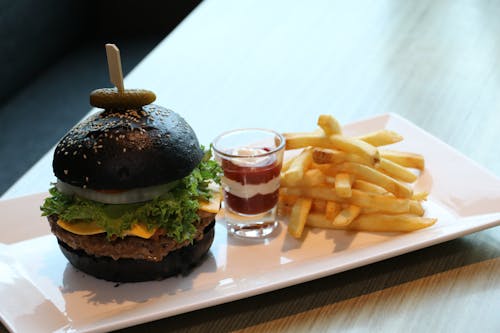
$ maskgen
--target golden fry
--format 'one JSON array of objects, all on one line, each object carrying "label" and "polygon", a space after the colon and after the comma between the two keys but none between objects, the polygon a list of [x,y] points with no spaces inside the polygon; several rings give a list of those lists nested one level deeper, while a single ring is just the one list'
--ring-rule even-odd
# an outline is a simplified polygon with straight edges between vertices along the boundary
[{"label": "golden fry", "polygon": [[399,134],[393,131],[385,129],[377,131],[360,136],[356,137],[358,139],[366,142],[376,147],[387,145],[399,142],[403,140],[403,137]]},{"label": "golden fry", "polygon": [[297,155],[288,159],[283,162],[281,172],[283,173],[288,170],[290,166],[294,161],[297,157]]},{"label": "golden fry", "polygon": [[287,150],[309,147],[309,146],[335,149],[349,153],[354,153],[359,155],[359,159],[363,160],[369,165],[374,165],[378,163],[380,159],[380,156],[377,148],[361,140],[355,138],[344,136],[340,134],[335,134],[328,136],[322,133],[312,132],[306,133],[285,133],[286,145]]},{"label": "golden fry", "polygon": [[349,153],[342,151],[326,148],[322,148],[315,147],[313,150],[313,162],[320,164],[337,164],[345,162],[353,162],[360,163],[362,164],[367,162],[358,155],[353,153]]},{"label": "golden fry", "polygon": [[373,232],[409,232],[428,227],[436,223],[437,219],[417,216],[409,214],[390,215],[382,214],[361,214],[356,219],[346,226],[337,226],[332,224],[331,221],[326,218],[324,214],[310,213],[307,218],[306,225],[312,227],[339,229],[344,229]]},{"label": "golden fry", "polygon": [[379,171],[368,166],[356,163],[347,162],[345,163],[333,166],[324,172],[328,175],[335,175],[340,172],[344,172],[352,174],[358,179],[364,180],[375,184],[382,187],[396,196],[400,198],[411,198],[413,194],[412,188],[398,181],[391,177],[384,174]]},{"label": "golden fry", "polygon": [[368,192],[380,194],[388,194],[392,195],[393,194],[387,191],[387,190],[380,186],[363,180],[357,179],[353,182],[352,188],[360,190],[366,192]]},{"label": "golden fry", "polygon": [[349,226],[350,229],[369,231],[386,232],[409,232],[428,227],[434,224],[437,220],[433,218],[427,218],[409,214],[390,215],[382,214],[365,214],[358,216]]},{"label": "golden fry", "polygon": [[342,132],[341,127],[337,120],[333,117],[331,115],[327,115],[323,114],[318,117],[317,125],[321,127],[321,128],[324,132],[326,135],[339,134]]},{"label": "golden fry", "polygon": [[292,185],[297,184],[303,179],[304,173],[308,168],[312,161],[312,149],[306,148],[299,154],[289,166],[287,170],[283,174],[282,180],[285,184]]},{"label": "golden fry", "polygon": [[325,183],[326,181],[326,176],[318,169],[308,169],[304,174],[301,184],[304,186],[317,186]]},{"label": "golden fry", "polygon": [[410,200],[409,205],[409,212],[410,214],[414,214],[418,216],[423,216],[425,212],[424,209],[419,201],[414,200]]},{"label": "golden fry", "polygon": [[329,186],[317,186],[315,187],[281,187],[280,192],[287,196],[292,195],[292,196],[305,197],[316,199],[321,199],[329,201],[342,202],[341,198],[337,196],[333,187]]},{"label": "golden fry", "polygon": [[358,206],[353,205],[349,205],[349,206],[341,210],[337,216],[334,219],[332,224],[335,226],[339,226],[339,227],[348,225],[360,214],[361,210]]},{"label": "golden fry", "polygon": [[333,201],[328,201],[326,202],[325,213],[325,217],[329,220],[334,220],[334,219],[339,213],[341,209],[341,205]]},{"label": "golden fry", "polygon": [[313,199],[312,202],[311,211],[323,213],[325,213],[327,205],[327,201],[320,199]]},{"label": "golden fry", "polygon": [[306,132],[302,133],[283,133],[286,141],[285,148],[287,150],[303,148],[310,146],[318,147],[333,148],[332,144],[328,138],[324,133],[312,132]]},{"label": "golden fry", "polygon": [[[300,197],[294,196],[280,195],[279,203],[281,210],[285,215],[289,215],[293,206]],[[333,208],[328,203],[333,203],[335,208],[336,203],[334,202],[328,202],[324,200],[320,199],[312,199],[312,202],[310,211],[317,213],[327,213],[328,209]]]},{"label": "golden fry", "polygon": [[306,221],[308,215],[311,208],[312,200],[307,198],[299,198],[295,203],[292,208],[290,219],[288,226],[288,230],[289,234],[296,238],[300,238],[302,234]]},{"label": "golden fry", "polygon": [[344,136],[339,134],[335,134],[328,137],[333,147],[334,148],[345,152],[358,154],[362,160],[366,161],[368,165],[376,165],[380,160],[380,156],[377,148],[365,142],[358,139]]},{"label": "golden fry", "polygon": [[351,198],[350,198],[349,202],[360,207],[364,208],[377,209],[378,212],[383,212],[392,214],[403,213],[409,212],[410,200],[406,199],[402,199],[389,196],[372,193],[365,192],[353,189]]},{"label": "golden fry", "polygon": [[347,173],[337,173],[335,176],[335,188],[336,194],[340,197],[345,198],[349,198],[352,194],[352,190],[351,186],[353,181],[353,177],[351,177],[351,175]]},{"label": "golden fry", "polygon": [[391,150],[380,150],[380,156],[384,158],[400,165],[404,167],[413,168],[420,170],[424,170],[425,165],[423,156],[419,154],[408,152],[403,152]]},{"label": "golden fry", "polygon": [[399,180],[406,182],[412,183],[417,180],[417,176],[412,172],[406,168],[392,161],[385,158],[381,158],[380,163],[376,167],[377,170],[381,171],[387,175]]},{"label": "golden fry", "polygon": [[427,200],[428,194],[427,192],[415,192],[412,198],[415,200],[419,201],[423,201]]}]

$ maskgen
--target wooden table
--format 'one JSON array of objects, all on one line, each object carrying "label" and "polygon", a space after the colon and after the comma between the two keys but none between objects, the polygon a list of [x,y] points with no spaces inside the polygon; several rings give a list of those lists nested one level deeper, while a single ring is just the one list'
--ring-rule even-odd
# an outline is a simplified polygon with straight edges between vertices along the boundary
[{"label": "wooden table", "polygon": [[[171,108],[182,114],[195,130],[202,143],[209,143],[220,131],[240,127],[269,127],[281,131],[311,131],[319,113],[332,113],[342,124],[390,111],[397,113],[444,141],[499,176],[500,90],[500,3],[492,1],[440,0],[405,1],[250,1],[213,0],[204,2],[126,77],[126,86],[147,88],[157,92],[157,103]],[[411,332],[432,331],[445,332],[500,332],[500,231],[498,227],[374,264],[292,287],[130,328],[123,332],[204,331],[294,331]],[[9,198],[45,190],[52,179],[50,151],[2,197]]]}]

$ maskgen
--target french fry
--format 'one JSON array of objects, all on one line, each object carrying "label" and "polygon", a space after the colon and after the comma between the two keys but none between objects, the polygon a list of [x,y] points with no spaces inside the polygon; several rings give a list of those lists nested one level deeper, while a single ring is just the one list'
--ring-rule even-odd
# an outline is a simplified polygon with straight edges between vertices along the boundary
[{"label": "french fry", "polygon": [[297,157],[299,155],[297,155],[288,159],[282,163],[282,165],[281,172],[283,173],[288,170],[290,166]]},{"label": "french fry", "polygon": [[436,219],[432,218],[427,218],[409,214],[390,215],[384,214],[364,214],[357,217],[349,226],[350,229],[358,230],[382,232],[409,232],[428,227],[436,223]]},{"label": "french fry", "polygon": [[328,175],[334,175],[340,172],[343,172],[353,174],[356,178],[370,182],[382,187],[396,196],[402,198],[411,198],[413,194],[412,188],[398,181],[391,177],[384,174],[377,170],[365,165],[357,163],[347,162],[334,166],[324,171]]},{"label": "french fry", "polygon": [[393,194],[387,191],[387,190],[380,186],[363,180],[357,179],[353,182],[352,188],[360,190],[366,192],[368,192],[380,194],[388,194],[392,195]]},{"label": "french fry", "polygon": [[[399,213],[404,213],[413,214],[419,216],[423,216],[425,212],[420,202],[415,200],[409,200],[408,203],[408,210],[405,212],[401,212]],[[363,207],[362,209],[362,213],[364,214],[368,214],[383,213],[385,212],[378,207],[370,206],[372,207]]]},{"label": "french fry", "polygon": [[427,200],[428,194],[427,192],[415,192],[412,198],[415,200],[419,201],[423,201]]},{"label": "french fry", "polygon": [[345,162],[353,162],[360,163],[362,164],[367,162],[358,155],[353,153],[349,153],[342,151],[326,148],[322,148],[315,147],[313,150],[313,161],[318,164],[337,164]]},{"label": "french fry", "polygon": [[363,141],[358,139],[345,136],[339,134],[335,134],[328,137],[331,143],[333,148],[349,153],[354,153],[360,156],[360,158],[366,161],[368,165],[376,165],[380,160],[380,156],[377,148]]},{"label": "french fry", "polygon": [[283,179],[285,184],[291,185],[298,184],[302,179],[304,175],[305,170],[307,170],[312,161],[312,149],[306,148],[299,154],[289,166],[287,170],[283,174],[282,181]]},{"label": "french fry", "polygon": [[410,232],[431,226],[436,223],[437,220],[433,218],[428,218],[407,214],[392,215],[382,214],[361,214],[356,219],[346,226],[337,226],[332,224],[323,214],[312,213],[307,216],[306,226],[335,229],[344,229],[373,232]]},{"label": "french fry", "polygon": [[325,174],[318,169],[309,169],[304,173],[303,178],[301,184],[304,186],[317,186],[325,183],[326,182],[326,178]]},{"label": "french fry", "polygon": [[323,213],[325,213],[327,208],[327,202],[326,200],[318,199],[313,199],[312,202],[311,211]]},{"label": "french fry", "polygon": [[342,132],[341,127],[337,120],[333,117],[331,115],[327,115],[323,114],[318,117],[318,119],[317,123],[327,136],[328,135],[339,134]]},{"label": "french fry", "polygon": [[340,197],[345,198],[349,198],[352,194],[352,190],[351,186],[353,181],[353,177],[351,177],[351,175],[347,173],[337,173],[335,176],[335,188],[336,194]]},{"label": "french fry", "polygon": [[303,148],[310,146],[330,148],[334,148],[331,143],[328,137],[324,133],[316,132],[306,132],[302,133],[284,133],[283,135],[286,141],[285,148],[287,150]]},{"label": "french fry", "polygon": [[404,167],[390,160],[385,158],[381,158],[380,163],[376,167],[377,170],[381,171],[387,175],[399,180],[410,183],[412,183],[417,180],[417,176],[412,172]]},{"label": "french fry", "polygon": [[393,131],[385,129],[380,130],[356,137],[358,139],[368,143],[376,147],[383,146],[399,142],[403,140],[403,137],[399,134]]},{"label": "french fry", "polygon": [[424,209],[419,201],[415,200],[410,200],[409,205],[409,212],[410,214],[414,214],[418,216],[423,216],[425,212]]},{"label": "french fry", "polygon": [[282,194],[284,193],[281,192],[279,195],[279,203],[287,206],[291,206],[295,203],[298,198],[298,196]]},{"label": "french fry", "polygon": [[380,159],[380,156],[377,148],[361,140],[337,134],[326,136],[322,133],[310,132],[308,133],[285,133],[284,136],[286,140],[286,149],[288,150],[308,147],[310,146],[328,148],[340,150],[349,153],[354,153],[358,155],[361,160],[365,161],[369,165],[374,165],[378,163]]},{"label": "french fry", "polygon": [[300,238],[302,234],[309,212],[311,208],[312,200],[308,198],[299,198],[295,203],[292,208],[290,217],[290,221],[288,225],[288,230],[289,234],[296,238]]},{"label": "french fry", "polygon": [[[310,211],[317,213],[328,214],[330,209],[330,214],[335,214],[330,218],[333,219],[340,210],[340,205],[334,202],[322,200],[323,199],[312,199],[312,202]],[[289,214],[293,206],[300,197],[294,196],[290,196],[280,195],[280,207],[283,213]]]},{"label": "french fry", "polygon": [[339,226],[340,227],[349,225],[356,217],[360,214],[361,210],[358,206],[352,205],[350,205],[345,208],[341,210],[337,216],[334,219],[332,224],[335,226]]},{"label": "french fry", "polygon": [[409,212],[410,200],[406,199],[402,199],[389,196],[372,193],[365,192],[353,189],[352,191],[352,195],[349,202],[355,205],[365,208],[377,209],[379,212],[383,212],[392,214],[403,213]]},{"label": "french fry", "polygon": [[325,213],[325,217],[329,220],[334,220],[334,219],[339,213],[341,209],[341,205],[333,201],[328,201],[326,202]]},{"label": "french fry", "polygon": [[314,187],[281,187],[280,192],[285,195],[289,196],[306,197],[316,199],[320,199],[324,200],[329,201],[341,202],[341,198],[337,196],[333,187],[327,186],[316,186]]},{"label": "french fry", "polygon": [[391,161],[405,167],[418,169],[419,170],[424,170],[425,165],[423,156],[419,154],[408,152],[403,152],[391,150],[380,150],[380,155],[381,157]]}]

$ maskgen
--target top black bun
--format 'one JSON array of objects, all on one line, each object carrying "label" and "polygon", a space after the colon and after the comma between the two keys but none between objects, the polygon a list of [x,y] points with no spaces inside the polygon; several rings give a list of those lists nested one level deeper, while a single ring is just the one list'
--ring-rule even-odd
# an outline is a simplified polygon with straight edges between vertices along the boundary
[{"label": "top black bun", "polygon": [[89,117],[71,129],[61,140],[54,151],[53,169],[57,178],[66,183],[80,187],[94,189],[129,189],[163,184],[186,176],[199,164],[203,156],[198,140],[194,132],[184,119],[174,112],[157,105],[150,104],[135,110],[105,110]]}]

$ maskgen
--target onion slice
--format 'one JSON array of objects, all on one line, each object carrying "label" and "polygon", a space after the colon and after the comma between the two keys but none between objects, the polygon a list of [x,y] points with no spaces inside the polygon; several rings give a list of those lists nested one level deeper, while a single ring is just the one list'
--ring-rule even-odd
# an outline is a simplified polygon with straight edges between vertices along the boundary
[{"label": "onion slice", "polygon": [[151,200],[167,192],[176,185],[176,181],[165,184],[128,190],[120,191],[115,193],[103,192],[90,189],[84,189],[58,180],[55,186],[61,193],[68,195],[75,195],[90,200],[107,204],[126,204],[143,202]]}]

